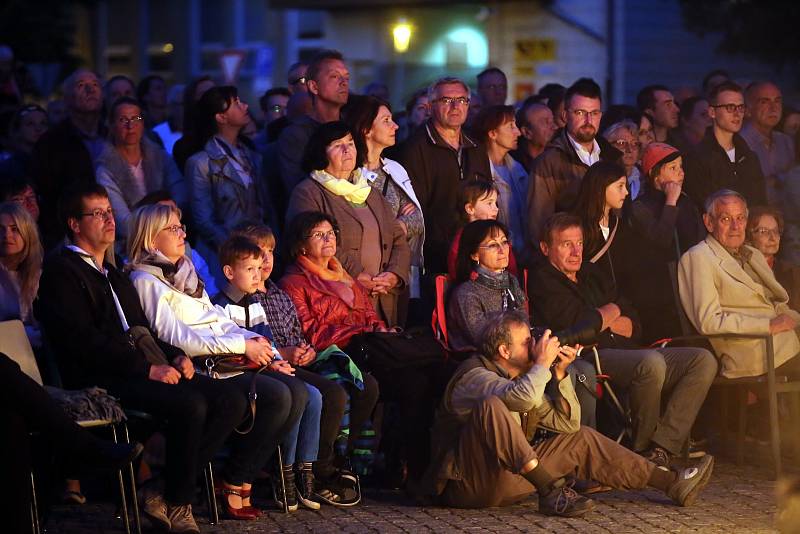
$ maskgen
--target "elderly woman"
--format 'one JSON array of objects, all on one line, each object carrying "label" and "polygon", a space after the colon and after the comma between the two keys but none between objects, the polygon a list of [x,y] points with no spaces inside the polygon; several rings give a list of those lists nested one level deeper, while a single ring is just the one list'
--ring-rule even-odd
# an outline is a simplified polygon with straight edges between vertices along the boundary
[{"label": "elderly woman", "polygon": [[784,287],[789,295],[789,307],[795,310],[800,310],[800,268],[782,259],[777,257],[781,243],[781,239],[784,229],[784,221],[782,213],[774,207],[756,206],[749,210],[746,232],[748,243],[760,251],[764,256],[768,264],[772,268],[778,282]]},{"label": "elderly woman", "polygon": [[610,125],[603,133],[604,138],[622,153],[622,164],[624,168],[631,200],[635,200],[644,192],[645,186],[644,181],[637,165],[640,155],[640,148],[639,133],[637,125],[631,120],[627,119]]},{"label": "elderly woman", "polygon": [[[361,341],[372,332],[393,332],[373,308],[368,290],[360,282],[349,275],[337,257],[337,250],[341,242],[336,220],[327,214],[319,212],[304,212],[297,215],[287,227],[286,245],[289,259],[295,262],[288,267],[279,285],[289,296],[294,304],[305,336],[318,353],[334,345],[349,354],[359,354]],[[356,430],[368,418],[377,399],[377,385],[380,384],[382,398],[398,401],[400,446],[408,462],[409,476],[421,475],[427,456],[427,430],[432,412],[432,373],[413,365],[391,371],[371,366],[371,374],[363,374],[364,391],[351,388],[351,429]],[[351,431],[350,448],[355,434]]]},{"label": "elderly woman", "polygon": [[187,195],[185,183],[181,174],[171,157],[160,147],[144,136],[144,121],[140,104],[130,97],[122,97],[115,101],[109,112],[109,133],[111,144],[107,145],[97,162],[96,177],[98,183],[107,189],[117,224],[117,240],[124,246],[128,219],[136,204],[148,194],[158,190],[167,190],[180,206],[185,206]]},{"label": "elderly woman", "polygon": [[408,283],[410,255],[405,233],[390,203],[376,190],[372,188],[361,166],[365,154],[357,150],[350,128],[342,122],[332,122],[321,125],[310,138],[303,159],[304,170],[311,175],[293,190],[287,212],[287,222],[300,212],[315,211],[326,213],[338,222],[340,230],[337,257],[347,274],[367,290],[371,302],[380,315],[381,320],[392,326],[398,323],[397,307],[399,294]]},{"label": "elderly woman", "polygon": [[395,145],[398,126],[392,119],[392,112],[389,104],[374,96],[354,97],[354,102],[349,105],[346,121],[351,127],[354,135],[357,151],[365,155],[363,172],[373,189],[379,191],[390,205],[400,226],[404,232],[411,254],[409,277],[410,299],[420,299],[419,277],[423,264],[422,250],[425,236],[424,216],[409,176],[404,167],[396,161],[383,156],[384,150]]},{"label": "elderly woman", "polygon": [[[453,350],[468,352],[479,350],[484,326],[492,314],[518,309],[527,315],[527,298],[516,277],[508,272],[510,244],[506,227],[498,221],[488,219],[471,222],[463,230],[456,262],[456,284],[449,297],[447,308],[447,321],[450,345]],[[584,383],[588,389],[575,386],[581,406],[581,424],[595,426],[595,397],[589,392],[594,390],[595,371],[591,363],[578,359],[569,366],[569,371],[574,383],[576,374],[584,374],[588,380]]]},{"label": "elderly woman", "polygon": [[[232,435],[230,456],[227,463],[221,491],[225,496],[225,510],[230,518],[250,520],[259,517],[260,511],[250,505],[251,483],[279,444],[288,435],[297,435],[296,428],[309,404],[309,392],[304,384],[290,375],[293,370],[286,362],[276,358],[276,352],[267,339],[240,327],[212,304],[190,259],[185,254],[185,229],[180,220],[180,210],[159,204],[140,207],[131,216],[128,243],[131,277],[151,327],[160,339],[182,350],[202,368],[203,356],[232,354],[243,355],[253,364],[270,366],[270,370],[257,375],[247,372],[226,378],[246,396],[250,396],[251,386],[256,388],[256,413],[249,433]],[[313,504],[313,477],[310,466],[299,473],[303,480],[298,492],[298,499],[309,508],[317,508]],[[295,492],[293,476],[286,476],[288,499],[291,504]],[[316,442],[316,434],[308,440]]]},{"label": "elderly woman", "polygon": [[32,303],[37,294],[42,267],[43,251],[35,221],[24,207],[14,202],[0,203],[0,320],[20,319],[24,323],[31,345],[35,347],[41,347],[41,334],[32,313]]},{"label": "elderly woman", "polygon": [[635,246],[626,251],[627,262],[635,267],[622,283],[640,315],[643,331],[643,340],[649,342],[679,334],[681,330],[668,268],[670,262],[677,262],[684,252],[705,238],[706,232],[701,216],[695,205],[682,190],[684,179],[681,154],[675,147],[662,143],[652,143],[645,149],[642,160],[642,169],[648,184],[643,194],[630,206],[630,244]]}]

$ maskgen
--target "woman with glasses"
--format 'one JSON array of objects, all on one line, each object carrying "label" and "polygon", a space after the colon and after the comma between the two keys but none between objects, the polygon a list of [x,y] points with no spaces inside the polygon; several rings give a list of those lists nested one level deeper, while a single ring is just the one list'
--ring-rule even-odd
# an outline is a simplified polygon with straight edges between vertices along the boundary
[{"label": "woman with glasses", "polygon": [[[298,428],[306,410],[321,406],[308,400],[315,390],[309,391],[305,383],[292,376],[293,368],[278,356],[277,351],[265,337],[240,327],[212,303],[185,250],[186,231],[181,222],[181,210],[167,205],[156,204],[140,207],[131,216],[128,248],[130,277],[152,329],[159,339],[182,350],[201,369],[206,371],[205,357],[215,355],[243,355],[248,361],[261,366],[268,365],[270,369],[255,376],[250,372],[221,377],[249,397],[252,387],[256,388],[256,406],[255,419],[245,418],[254,424],[249,432],[231,434],[231,451],[219,491],[224,495],[224,510],[233,519],[254,520],[262,513],[251,504],[252,483],[280,443],[290,435],[298,439]],[[277,495],[281,505],[287,499],[291,508],[297,509],[297,499],[308,508],[316,508],[313,477],[309,470],[296,500],[293,478],[287,476],[287,496]]]},{"label": "woman with glasses", "polygon": [[643,194],[632,203],[630,213],[630,242],[636,246],[626,255],[631,265],[635,266],[625,281],[626,293],[633,301],[635,307],[639,312],[643,330],[642,338],[646,343],[681,333],[668,266],[671,261],[677,263],[684,252],[705,238],[706,230],[697,207],[683,191],[684,176],[682,155],[675,147],[662,143],[652,143],[645,149],[642,160],[642,168],[648,184]]},{"label": "woman with glasses", "polygon": [[291,195],[287,212],[287,222],[299,213],[309,211],[323,212],[338,221],[340,232],[336,257],[350,277],[358,281],[368,293],[370,301],[382,320],[390,326],[398,325],[398,297],[409,282],[410,252],[405,233],[397,217],[397,212],[378,190],[373,188],[362,166],[366,153],[358,150],[350,128],[342,122],[330,122],[322,125],[313,133],[305,149],[303,167],[310,176],[296,186]]},{"label": "woman with glasses", "polygon": [[110,142],[98,159],[96,173],[97,182],[107,189],[115,217],[118,245],[118,251],[124,250],[128,219],[136,204],[148,194],[158,190],[167,190],[180,206],[186,206],[187,194],[183,177],[172,159],[163,149],[144,136],[145,129],[142,109],[139,102],[129,97],[121,97],[112,104],[109,113],[109,134]]},{"label": "woman with glasses", "polygon": [[639,131],[637,125],[631,120],[626,119],[616,123],[612,124],[604,130],[603,137],[613,146],[622,153],[622,158],[621,162],[625,170],[626,177],[631,200],[635,200],[643,193],[646,186],[641,174],[639,167],[637,165],[640,155],[640,150]]},{"label": "woman with glasses", "polygon": [[768,264],[772,269],[778,282],[784,287],[789,295],[789,307],[795,310],[800,309],[800,268],[793,264],[777,256],[779,252],[784,228],[784,219],[782,213],[777,208],[764,206],[757,206],[749,209],[748,220],[746,230],[747,244],[759,250],[764,256]]}]

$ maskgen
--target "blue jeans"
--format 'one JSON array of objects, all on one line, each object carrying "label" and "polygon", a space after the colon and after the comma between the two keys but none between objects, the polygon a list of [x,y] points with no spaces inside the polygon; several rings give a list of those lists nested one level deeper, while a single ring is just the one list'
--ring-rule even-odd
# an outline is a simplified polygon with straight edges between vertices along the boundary
[{"label": "blue jeans", "polygon": [[322,397],[320,392],[317,388],[294,377],[286,375],[270,375],[287,384],[292,390],[298,386],[304,387],[307,393],[304,410],[300,418],[292,428],[286,433],[281,442],[283,466],[292,466],[296,461],[303,462],[313,462],[317,460],[319,447],[320,425],[322,406]]}]

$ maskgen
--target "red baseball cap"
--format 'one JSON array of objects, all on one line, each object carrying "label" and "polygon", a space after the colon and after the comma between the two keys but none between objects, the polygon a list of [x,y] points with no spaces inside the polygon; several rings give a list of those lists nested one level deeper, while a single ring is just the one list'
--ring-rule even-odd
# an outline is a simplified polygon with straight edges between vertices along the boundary
[{"label": "red baseball cap", "polygon": [[649,176],[652,169],[660,163],[666,163],[675,159],[682,155],[677,148],[665,143],[654,142],[647,145],[642,158],[642,171],[645,176]]}]

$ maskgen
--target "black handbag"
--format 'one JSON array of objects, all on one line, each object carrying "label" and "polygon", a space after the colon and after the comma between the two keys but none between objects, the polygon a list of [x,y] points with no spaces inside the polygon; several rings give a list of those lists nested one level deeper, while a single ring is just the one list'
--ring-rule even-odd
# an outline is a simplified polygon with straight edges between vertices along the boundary
[{"label": "black handbag", "polygon": [[346,351],[361,369],[369,371],[387,371],[440,364],[445,361],[445,355],[440,344],[435,338],[429,327],[419,326],[400,333],[388,332],[373,332],[363,333],[353,337]]},{"label": "black handbag", "polygon": [[248,399],[250,410],[250,417],[249,421],[244,428],[235,428],[234,430],[240,434],[248,434],[253,428],[256,415],[256,402],[257,398],[256,383],[259,374],[269,368],[265,365],[260,365],[248,359],[243,355],[239,354],[219,354],[197,357],[197,359],[202,361],[207,371],[209,377],[219,379],[221,374],[241,372],[251,372],[253,373],[248,394]]}]

